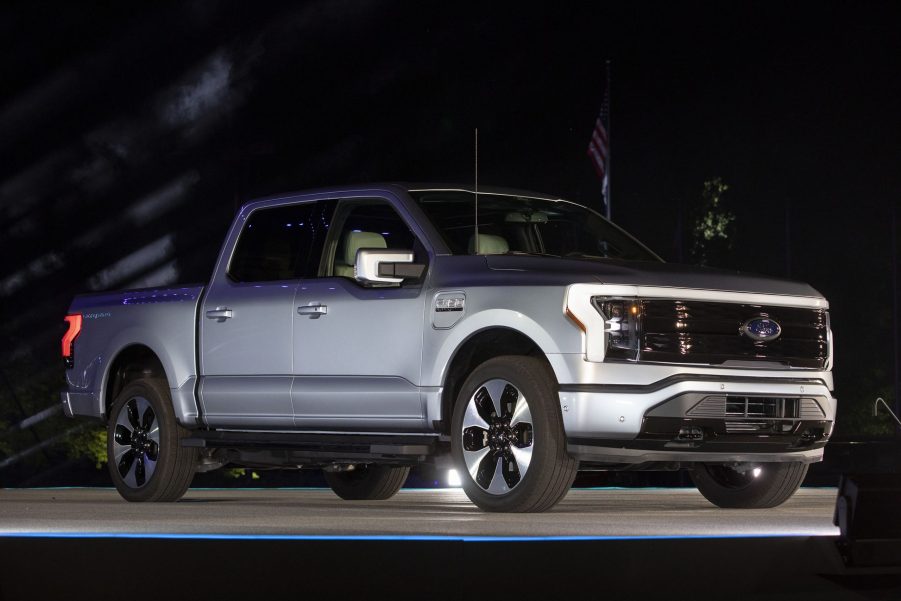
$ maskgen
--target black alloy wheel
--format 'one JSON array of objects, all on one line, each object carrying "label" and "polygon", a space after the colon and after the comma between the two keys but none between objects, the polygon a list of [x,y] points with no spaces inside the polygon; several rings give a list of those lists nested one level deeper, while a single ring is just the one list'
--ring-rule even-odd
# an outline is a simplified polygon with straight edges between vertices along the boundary
[{"label": "black alloy wheel", "polygon": [[159,457],[159,424],[152,407],[147,399],[141,396],[135,396],[128,399],[121,408],[115,426],[113,440],[113,452],[116,469],[126,485],[135,489],[143,487],[154,474]]},{"label": "black alloy wheel", "polygon": [[128,383],[118,395],[110,410],[107,445],[109,470],[114,484],[121,496],[129,501],[174,501],[182,497],[189,487],[197,465],[197,449],[181,447],[181,442],[190,432],[178,424],[175,417],[167,382],[159,379],[144,378]]}]

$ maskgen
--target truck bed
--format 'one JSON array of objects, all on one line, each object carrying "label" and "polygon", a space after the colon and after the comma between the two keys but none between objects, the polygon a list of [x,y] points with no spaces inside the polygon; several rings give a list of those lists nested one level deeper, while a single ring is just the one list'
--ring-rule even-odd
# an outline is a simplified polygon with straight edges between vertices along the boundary
[{"label": "truck bed", "polygon": [[189,388],[193,395],[193,382],[196,375],[197,309],[204,287],[201,283],[178,286],[107,292],[75,296],[68,313],[82,314],[82,327],[77,339],[74,368],[66,371],[69,388],[69,406],[66,411],[76,415],[103,418],[106,412],[105,389],[106,375],[111,368],[110,359],[129,347],[144,346],[154,352],[163,365],[174,400],[178,403],[179,391]]}]

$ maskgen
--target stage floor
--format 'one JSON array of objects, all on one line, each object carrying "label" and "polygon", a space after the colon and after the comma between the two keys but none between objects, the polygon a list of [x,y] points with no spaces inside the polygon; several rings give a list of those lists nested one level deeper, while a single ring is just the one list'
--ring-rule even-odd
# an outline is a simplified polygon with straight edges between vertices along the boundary
[{"label": "stage floor", "polygon": [[646,537],[811,536],[839,534],[832,522],[836,493],[835,488],[801,489],[789,502],[777,508],[762,510],[727,510],[714,507],[694,489],[573,489],[555,509],[541,514],[488,514],[475,508],[460,489],[405,489],[386,502],[343,501],[326,489],[191,489],[181,502],[163,504],[127,503],[112,489],[68,488],[64,489],[0,489],[0,534],[90,534],[269,535],[292,537],[317,536],[367,537],[387,535],[466,538],[481,537]]},{"label": "stage floor", "polygon": [[64,599],[77,590],[79,598],[109,598],[109,591],[125,591],[130,600],[258,598],[263,591],[273,598],[333,598],[456,601],[502,592],[506,599],[555,599],[566,593],[581,598],[720,601],[724,598],[797,601],[900,599],[901,567],[894,564],[880,567],[846,566],[832,518],[836,489],[803,489],[782,507],[764,510],[723,510],[712,506],[694,489],[574,489],[554,510],[540,514],[487,514],[476,509],[459,489],[407,490],[384,502],[347,502],[322,489],[192,489],[179,504],[135,504],[124,502],[113,489],[0,489],[0,599]]}]

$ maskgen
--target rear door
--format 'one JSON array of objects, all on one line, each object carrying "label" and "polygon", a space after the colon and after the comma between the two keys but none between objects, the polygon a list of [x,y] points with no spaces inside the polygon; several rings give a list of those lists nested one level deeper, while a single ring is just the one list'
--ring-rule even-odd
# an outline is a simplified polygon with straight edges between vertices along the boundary
[{"label": "rear door", "polygon": [[318,269],[319,255],[313,257],[320,206],[315,202],[256,208],[245,217],[232,254],[226,265],[220,265],[201,308],[200,327],[201,398],[205,422],[211,426],[267,429],[293,426],[293,410],[291,400],[293,346],[292,333],[295,309],[295,295],[299,279]]}]

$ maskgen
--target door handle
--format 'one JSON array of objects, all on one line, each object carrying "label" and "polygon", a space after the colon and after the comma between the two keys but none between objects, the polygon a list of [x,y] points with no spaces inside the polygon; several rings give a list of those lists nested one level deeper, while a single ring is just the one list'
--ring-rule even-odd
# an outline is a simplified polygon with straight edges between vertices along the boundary
[{"label": "door handle", "polygon": [[314,318],[327,314],[327,305],[319,304],[312,304],[314,305],[300,306],[297,307],[297,311],[299,315],[308,315]]},{"label": "door handle", "polygon": [[206,317],[212,319],[216,319],[222,321],[233,317],[233,312],[231,309],[223,307],[218,307],[214,310],[210,310],[206,311]]}]

